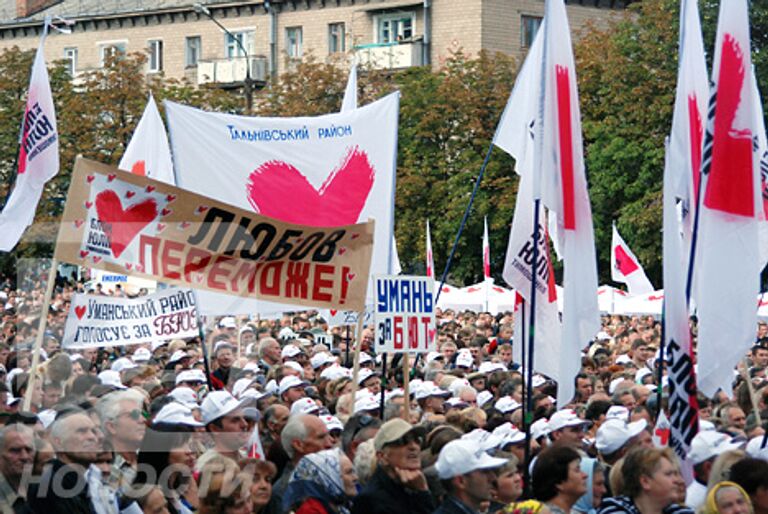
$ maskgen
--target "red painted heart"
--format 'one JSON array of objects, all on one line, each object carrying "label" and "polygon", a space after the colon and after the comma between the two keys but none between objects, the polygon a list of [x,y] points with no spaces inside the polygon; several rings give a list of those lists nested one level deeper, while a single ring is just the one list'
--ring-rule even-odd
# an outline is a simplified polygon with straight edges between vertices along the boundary
[{"label": "red painted heart", "polygon": [[157,226],[157,228],[158,232],[163,231],[165,229],[166,225],[162,223],[158,223]]},{"label": "red painted heart", "polygon": [[206,212],[209,208],[208,206],[200,205],[195,212],[195,214],[201,214]]},{"label": "red painted heart", "polygon": [[106,190],[99,193],[96,198],[96,209],[101,223],[109,225],[105,230],[113,254],[117,259],[138,233],[151,222],[157,215],[157,207],[154,199],[147,199],[123,209],[119,196],[113,190]]},{"label": "red painted heart", "polygon": [[337,226],[356,223],[364,207],[375,180],[375,172],[365,152],[356,147],[348,151],[340,166],[332,170],[320,188],[316,190],[301,172],[294,166],[282,161],[270,161],[263,164],[252,173],[246,186],[249,201],[256,212],[284,221],[314,226]]},{"label": "red painted heart", "polygon": [[346,253],[347,249],[346,247],[339,247],[339,248],[338,252],[340,256],[344,255]]},{"label": "red painted heart", "polygon": [[87,183],[92,183],[95,178],[95,176],[93,175],[88,175],[86,178]]},{"label": "red painted heart", "polygon": [[126,269],[130,271],[133,267],[133,264],[131,263],[126,263],[125,266]]},{"label": "red painted heart", "polygon": [[189,222],[185,222],[187,221],[183,222],[178,225],[181,230],[183,230],[189,227],[192,224]]},{"label": "red painted heart", "polygon": [[75,313],[78,318],[78,319],[82,319],[83,316],[88,308],[85,306],[76,306],[74,310],[75,310]]},{"label": "red painted heart", "polygon": [[338,311],[338,310],[331,309],[330,312],[332,316],[335,316]]},{"label": "red painted heart", "polygon": [[75,219],[74,224],[76,228],[80,228],[84,223],[84,220],[80,219],[81,220],[76,220]]},{"label": "red painted heart", "polygon": [[166,197],[166,201],[170,203],[171,202],[172,202],[176,199],[176,195],[172,194],[168,194]]},{"label": "red painted heart", "polygon": [[126,198],[130,199],[131,198],[134,196],[135,196],[136,193],[132,191],[127,191],[126,194]]},{"label": "red painted heart", "polygon": [[94,264],[98,264],[102,259],[102,257],[98,256],[94,256],[93,259]]},{"label": "red painted heart", "polygon": [[141,264],[135,264],[135,270],[139,272],[144,272],[144,266]]},{"label": "red painted heart", "polygon": [[347,280],[350,281],[354,280],[356,276],[356,273],[353,273],[351,272],[347,274]]},{"label": "red painted heart", "polygon": [[93,205],[93,202],[89,201],[86,201],[84,205],[85,205],[86,209],[90,209]]},{"label": "red painted heart", "polygon": [[359,233],[352,233],[351,235],[351,239],[354,240],[361,236],[360,235]]},{"label": "red painted heart", "polygon": [[83,250],[81,250],[80,253],[79,252],[81,258],[86,258],[89,253],[89,251]]},{"label": "red painted heart", "polygon": [[173,212],[172,211],[172,210],[165,208],[163,208],[161,212],[162,217],[163,216],[166,216]]},{"label": "red painted heart", "polygon": [[156,188],[155,186],[149,185],[145,188],[145,190],[148,194],[149,193],[153,192]]},{"label": "red painted heart", "polygon": [[107,181],[110,182],[111,182],[116,178],[116,174],[109,174],[107,177]]}]

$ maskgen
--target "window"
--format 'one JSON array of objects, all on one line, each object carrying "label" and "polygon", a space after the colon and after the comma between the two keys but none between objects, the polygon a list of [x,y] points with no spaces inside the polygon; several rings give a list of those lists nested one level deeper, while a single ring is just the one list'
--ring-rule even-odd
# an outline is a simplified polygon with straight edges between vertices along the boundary
[{"label": "window", "polygon": [[533,43],[534,39],[542,21],[542,17],[522,15],[521,20],[521,46],[524,48],[529,48]]},{"label": "window", "polygon": [[148,43],[149,54],[148,67],[149,72],[160,72],[163,68],[163,40],[150,40]]},{"label": "window", "polygon": [[329,54],[340,53],[345,51],[345,23],[332,23],[328,25],[328,40]]},{"label": "window", "polygon": [[73,77],[75,76],[77,70],[78,56],[78,49],[75,47],[68,47],[64,49],[64,60],[67,61],[66,64],[67,71],[70,76]]},{"label": "window", "polygon": [[286,30],[286,51],[289,58],[301,58],[302,54],[303,38],[302,27],[288,27]]},{"label": "window", "polygon": [[185,49],[185,65],[188,67],[192,67],[197,66],[198,62],[201,58],[202,49],[201,38],[200,36],[191,36],[186,38]]},{"label": "window", "polygon": [[404,13],[403,12],[379,16],[377,23],[377,43],[392,43],[413,38],[414,34],[414,17],[413,13]]},{"label": "window", "polygon": [[245,57],[246,55],[243,51],[243,46],[247,51],[248,55],[253,54],[253,41],[254,33],[251,29],[247,31],[233,31],[232,35],[228,34],[225,35],[225,50],[227,58],[240,57]]},{"label": "window", "polygon": [[99,48],[100,52],[100,66],[103,67],[109,57],[116,56],[120,56],[126,53],[126,42],[117,42],[115,43],[107,43],[101,44]]}]

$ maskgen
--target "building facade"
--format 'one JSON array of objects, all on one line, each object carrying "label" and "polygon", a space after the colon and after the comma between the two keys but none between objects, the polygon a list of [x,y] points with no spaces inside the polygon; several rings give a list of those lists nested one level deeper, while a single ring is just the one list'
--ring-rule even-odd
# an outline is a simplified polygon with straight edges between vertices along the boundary
[{"label": "building facade", "polygon": [[[311,54],[315,59],[351,62],[353,57],[376,68],[397,69],[421,65],[438,66],[454,52],[461,51],[472,56],[481,50],[505,53],[522,58],[533,39],[544,13],[544,0],[301,0],[211,1],[195,4],[188,0],[4,0],[0,5],[0,49],[15,46],[25,49],[36,48],[45,15],[60,16],[73,22],[71,34],[51,33],[45,45],[48,61],[66,59],[73,76],[101,67],[107,55],[117,52],[147,52],[147,73],[162,73],[171,78],[186,78],[196,84],[212,82],[225,86],[241,85],[248,71],[258,84],[286,70],[292,63]],[[576,35],[590,23],[605,25],[612,18],[620,15],[631,0],[570,0],[567,7],[572,30]]]}]

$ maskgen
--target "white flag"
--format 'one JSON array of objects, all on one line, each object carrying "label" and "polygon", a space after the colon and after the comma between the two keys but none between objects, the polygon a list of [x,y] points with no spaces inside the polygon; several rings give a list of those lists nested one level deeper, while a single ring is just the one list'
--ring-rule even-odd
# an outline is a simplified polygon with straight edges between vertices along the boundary
[{"label": "white flag", "polygon": [[483,254],[483,272],[485,281],[492,281],[490,270],[490,251],[487,220],[487,217],[484,217],[484,223],[483,244],[482,248]]},{"label": "white flag", "polygon": [[703,196],[700,200],[700,216],[695,264],[697,303],[699,316],[698,351],[699,388],[706,395],[713,396],[719,388],[731,395],[734,367],[754,341],[754,332],[757,321],[755,299],[759,292],[759,272],[758,226],[762,208],[760,192],[759,159],[752,142],[758,131],[753,114],[755,99],[750,79],[751,65],[748,8],[746,0],[734,0],[721,3],[712,76],[713,90],[705,139],[702,175]]},{"label": "white flag", "polygon": [[41,197],[45,184],[59,172],[59,141],[55,110],[44,55],[44,45],[49,21],[46,20],[44,29],[33,64],[26,105],[21,127],[17,177],[14,188],[0,216],[0,251],[9,252],[15,247],[27,227],[32,224],[37,206]]},{"label": "white flag", "polygon": [[429,220],[427,220],[426,225],[426,276],[434,279],[435,275],[433,255]]},{"label": "white flag", "polygon": [[681,461],[685,461],[693,438],[698,431],[698,405],[693,346],[690,332],[686,292],[686,261],[683,256],[683,241],[678,230],[677,209],[677,187],[678,171],[672,169],[669,153],[665,161],[664,177],[663,234],[663,275],[664,287],[663,318],[669,389],[669,398],[668,402],[671,421],[667,423],[669,446],[673,448]]},{"label": "white flag", "polygon": [[347,112],[357,108],[358,89],[357,84],[357,63],[354,61],[350,69],[347,83],[344,96],[342,101],[341,112]]},{"label": "white flag", "polygon": [[152,95],[150,94],[145,110],[124,153],[118,166],[121,169],[157,180],[168,184],[175,185],[175,180],[169,144],[165,127]]},{"label": "white flag", "polygon": [[669,155],[672,189],[680,200],[678,207],[681,220],[680,230],[684,236],[683,259],[687,266],[689,258],[694,218],[697,201],[703,144],[709,94],[709,85],[697,0],[682,0],[680,16],[679,61],[676,94],[670,138]]},{"label": "white flag", "polygon": [[639,261],[620,235],[615,224],[613,224],[612,231],[611,256],[611,276],[612,280],[626,284],[631,295],[639,295],[653,292],[655,290],[646,275]]}]

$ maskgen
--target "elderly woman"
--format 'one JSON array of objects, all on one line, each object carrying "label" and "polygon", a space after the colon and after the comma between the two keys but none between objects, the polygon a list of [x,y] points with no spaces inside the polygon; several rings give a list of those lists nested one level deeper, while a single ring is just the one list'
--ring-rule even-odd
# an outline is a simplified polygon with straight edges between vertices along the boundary
[{"label": "elderly woman", "polygon": [[619,513],[642,514],[661,514],[667,508],[674,505],[679,498],[681,486],[683,481],[674,452],[670,448],[658,449],[639,448],[633,451],[625,457],[622,467],[622,480],[623,484],[621,488],[623,495],[604,499],[596,514],[612,514]]},{"label": "elderly woman", "polygon": [[580,463],[581,471],[587,475],[587,492],[577,501],[572,510],[582,514],[595,514],[597,508],[600,504],[607,491],[606,484],[606,478],[604,468],[597,459],[589,458],[582,458]]},{"label": "elderly woman", "polygon": [[722,481],[713,486],[708,492],[706,502],[703,510],[703,514],[752,514],[753,510],[750,498],[743,488],[734,482],[726,481]]},{"label": "elderly woman", "polygon": [[352,461],[337,448],[333,448],[304,456],[296,466],[291,476],[284,494],[283,507],[284,512],[292,511],[296,514],[348,514],[351,501],[357,494],[357,478]]}]

